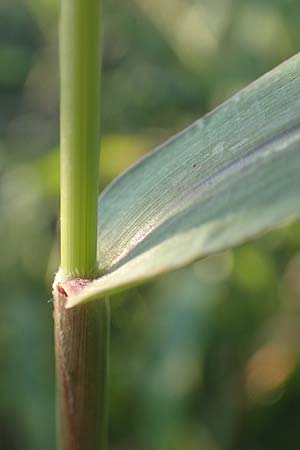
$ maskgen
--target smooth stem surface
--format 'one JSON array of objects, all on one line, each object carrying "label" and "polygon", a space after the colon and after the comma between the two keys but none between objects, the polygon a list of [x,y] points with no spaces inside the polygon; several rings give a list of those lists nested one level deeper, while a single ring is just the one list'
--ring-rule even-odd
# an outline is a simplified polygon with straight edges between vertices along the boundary
[{"label": "smooth stem surface", "polygon": [[59,289],[57,278],[69,280],[80,288],[85,279],[93,279],[97,274],[96,250],[97,242],[97,200],[98,194],[99,148],[100,56],[101,52],[100,37],[101,0],[61,0],[60,56],[61,60],[61,268],[54,284],[54,309],[57,394],[58,450],[107,450],[107,381],[109,322],[108,301],[102,301],[69,310],[65,309],[66,293]]},{"label": "smooth stem surface", "polygon": [[70,279],[77,277],[84,278],[93,278],[96,274],[97,218],[97,208],[99,161],[100,86],[101,50],[100,28],[101,18],[101,0],[61,0],[60,53],[61,77],[61,269],[64,276]]}]

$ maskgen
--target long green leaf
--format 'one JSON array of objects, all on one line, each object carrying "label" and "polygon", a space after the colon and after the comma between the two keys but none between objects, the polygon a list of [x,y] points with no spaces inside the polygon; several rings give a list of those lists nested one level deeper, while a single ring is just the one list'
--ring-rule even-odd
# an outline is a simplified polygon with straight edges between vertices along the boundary
[{"label": "long green leaf", "polygon": [[116,292],[192,262],[201,257],[234,246],[300,215],[300,57],[296,55],[237,94],[218,108],[149,154],[112,183],[99,198],[98,260],[102,276],[81,290],[74,292],[66,282],[63,287],[69,296],[68,303],[69,307]]}]

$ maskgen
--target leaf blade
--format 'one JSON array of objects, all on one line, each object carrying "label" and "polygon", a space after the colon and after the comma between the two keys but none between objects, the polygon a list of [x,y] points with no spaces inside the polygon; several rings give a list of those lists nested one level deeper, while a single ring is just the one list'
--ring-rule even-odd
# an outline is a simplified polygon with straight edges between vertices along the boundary
[{"label": "leaf blade", "polygon": [[100,295],[109,294],[185,265],[199,258],[240,243],[282,223],[292,216],[298,217],[300,213],[300,102],[297,95],[300,90],[300,59],[297,55],[237,94],[218,108],[151,153],[126,172],[108,187],[100,197],[99,210],[98,258],[103,276],[89,285],[78,296],[69,298],[68,306],[95,299]]}]

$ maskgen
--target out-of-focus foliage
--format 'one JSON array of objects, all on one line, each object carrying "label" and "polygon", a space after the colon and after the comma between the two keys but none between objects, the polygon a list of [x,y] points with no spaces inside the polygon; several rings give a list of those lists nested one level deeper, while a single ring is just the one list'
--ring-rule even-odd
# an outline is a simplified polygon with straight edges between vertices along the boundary
[{"label": "out-of-focus foliage", "polygon": [[[235,251],[215,256],[146,286],[116,297],[113,303],[112,320],[110,441],[112,450],[199,450],[277,450],[298,448],[298,426],[300,418],[299,330],[300,320],[300,224],[296,223]],[[0,269],[1,297],[0,332],[0,450],[54,449],[54,379],[52,333],[52,306],[49,302],[51,281],[58,264],[58,125],[57,0],[1,0],[0,9],[0,225],[1,246]],[[297,0],[174,0],[157,1],[139,0],[107,0],[105,6],[103,85],[102,188],[114,176],[155,145],[211,109],[230,95],[299,50],[300,5]]]}]

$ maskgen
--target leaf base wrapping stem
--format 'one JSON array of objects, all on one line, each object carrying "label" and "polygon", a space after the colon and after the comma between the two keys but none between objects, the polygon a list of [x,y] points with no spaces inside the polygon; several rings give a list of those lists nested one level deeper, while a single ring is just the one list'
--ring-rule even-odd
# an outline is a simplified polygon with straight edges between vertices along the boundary
[{"label": "leaf base wrapping stem", "polygon": [[71,309],[65,309],[66,297],[60,293],[56,289],[54,293],[55,352],[56,360],[58,427],[58,450],[107,450],[107,396],[108,364],[109,326],[109,300],[101,301]]}]

